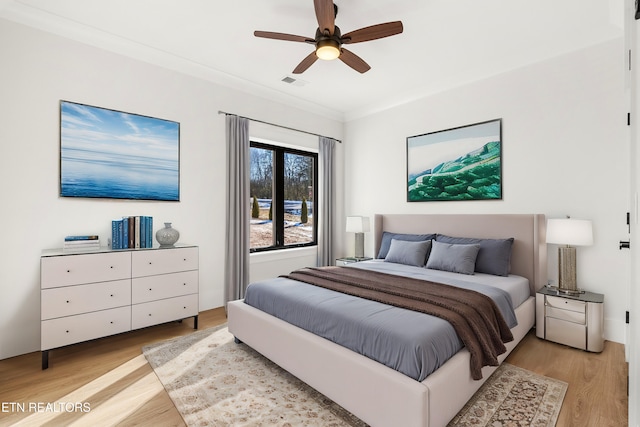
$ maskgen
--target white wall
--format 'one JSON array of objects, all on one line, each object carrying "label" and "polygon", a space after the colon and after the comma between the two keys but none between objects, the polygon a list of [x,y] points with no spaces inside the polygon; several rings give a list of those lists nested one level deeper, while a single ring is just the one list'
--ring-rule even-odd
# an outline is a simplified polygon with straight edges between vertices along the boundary
[{"label": "white wall", "polygon": [[[624,57],[623,40],[619,39],[510,72],[347,123],[345,129],[345,160],[349,167],[345,169],[345,209],[347,214],[402,213],[542,213],[551,218],[569,216],[593,220],[595,245],[578,249],[578,278],[580,287],[605,294],[605,334],[607,339],[624,343],[624,314],[627,309],[629,253],[618,249],[618,241],[628,239],[625,214],[628,210],[629,166],[628,157],[629,151],[624,89]],[[406,137],[483,121],[503,118],[503,201],[436,202],[406,203]],[[557,281],[556,250],[549,250],[550,278]],[[374,256],[372,236],[369,232],[365,243],[369,256]],[[342,252],[349,253],[351,241],[347,240]]]},{"label": "white wall", "polygon": [[[217,114],[220,110],[342,139],[343,123],[281,104],[71,41],[0,19],[0,142],[2,149],[0,157],[2,207],[0,211],[3,243],[0,250],[0,359],[38,350],[40,345],[40,328],[39,257],[42,249],[60,247],[65,234],[97,233],[105,240],[110,234],[110,220],[125,215],[149,215],[154,217],[156,229],[165,221],[171,221],[181,234],[180,241],[200,245],[200,305],[201,311],[223,305],[225,194],[225,173],[224,116]],[[181,201],[177,203],[59,198],[59,103],[61,99],[181,122],[180,161]],[[279,264],[285,273],[291,270],[286,261]]]}]

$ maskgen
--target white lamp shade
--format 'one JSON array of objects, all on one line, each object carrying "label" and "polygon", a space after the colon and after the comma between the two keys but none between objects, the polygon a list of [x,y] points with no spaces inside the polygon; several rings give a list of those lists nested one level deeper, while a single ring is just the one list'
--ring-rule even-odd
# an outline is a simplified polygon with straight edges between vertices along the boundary
[{"label": "white lamp shade", "polygon": [[565,219],[550,219],[547,221],[546,234],[546,242],[552,244],[558,244],[578,246],[588,246],[593,244],[592,222],[588,220],[582,220],[567,218]]},{"label": "white lamp shade", "polygon": [[348,216],[346,223],[346,232],[352,232],[359,233],[368,232],[370,228],[369,218],[361,216]]}]

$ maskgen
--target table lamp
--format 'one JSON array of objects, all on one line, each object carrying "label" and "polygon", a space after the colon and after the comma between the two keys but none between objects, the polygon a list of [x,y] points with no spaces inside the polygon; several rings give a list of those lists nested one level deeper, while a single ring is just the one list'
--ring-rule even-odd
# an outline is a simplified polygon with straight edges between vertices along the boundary
[{"label": "table lamp", "polygon": [[546,234],[546,243],[551,244],[564,245],[558,247],[558,291],[568,293],[581,293],[582,291],[577,288],[576,273],[576,250],[575,246],[586,246],[593,245],[592,222],[588,220],[580,220],[567,217],[564,219],[550,219],[547,221]]},{"label": "table lamp", "polygon": [[368,232],[370,228],[369,218],[361,216],[348,216],[346,222],[346,232],[355,232],[355,258],[364,258],[364,232]]}]

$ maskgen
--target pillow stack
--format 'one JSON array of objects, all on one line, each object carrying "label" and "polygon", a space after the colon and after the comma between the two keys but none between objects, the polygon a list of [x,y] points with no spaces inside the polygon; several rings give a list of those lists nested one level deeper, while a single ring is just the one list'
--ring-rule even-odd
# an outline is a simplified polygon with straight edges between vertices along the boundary
[{"label": "pillow stack", "polygon": [[500,239],[486,239],[459,237],[455,237],[439,234],[403,234],[384,232],[382,238],[378,258],[386,261],[408,265],[471,275],[476,272],[508,277],[510,270],[511,256],[514,238]]}]

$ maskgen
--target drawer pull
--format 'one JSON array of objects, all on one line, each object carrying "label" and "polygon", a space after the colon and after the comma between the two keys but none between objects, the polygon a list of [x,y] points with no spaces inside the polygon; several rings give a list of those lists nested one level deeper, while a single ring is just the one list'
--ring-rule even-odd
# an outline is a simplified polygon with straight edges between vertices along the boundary
[{"label": "drawer pull", "polygon": [[66,269],[67,273],[71,273],[70,272],[69,268],[67,271]]},{"label": "drawer pull", "polygon": [[109,267],[112,269],[115,267],[111,266]]},{"label": "drawer pull", "polygon": [[68,300],[66,300],[66,303],[70,303],[70,301]]},{"label": "drawer pull", "polygon": [[110,324],[113,324],[115,322],[111,321],[110,320]]},{"label": "drawer pull", "polygon": [[152,265],[152,262],[149,262],[149,265]]},{"label": "drawer pull", "polygon": [[69,330],[66,330],[66,333],[69,333]]},{"label": "drawer pull", "polygon": [[152,291],[152,288],[149,288],[149,291]]},{"label": "drawer pull", "polygon": [[153,314],[149,313],[148,316],[151,317],[152,315]]}]

